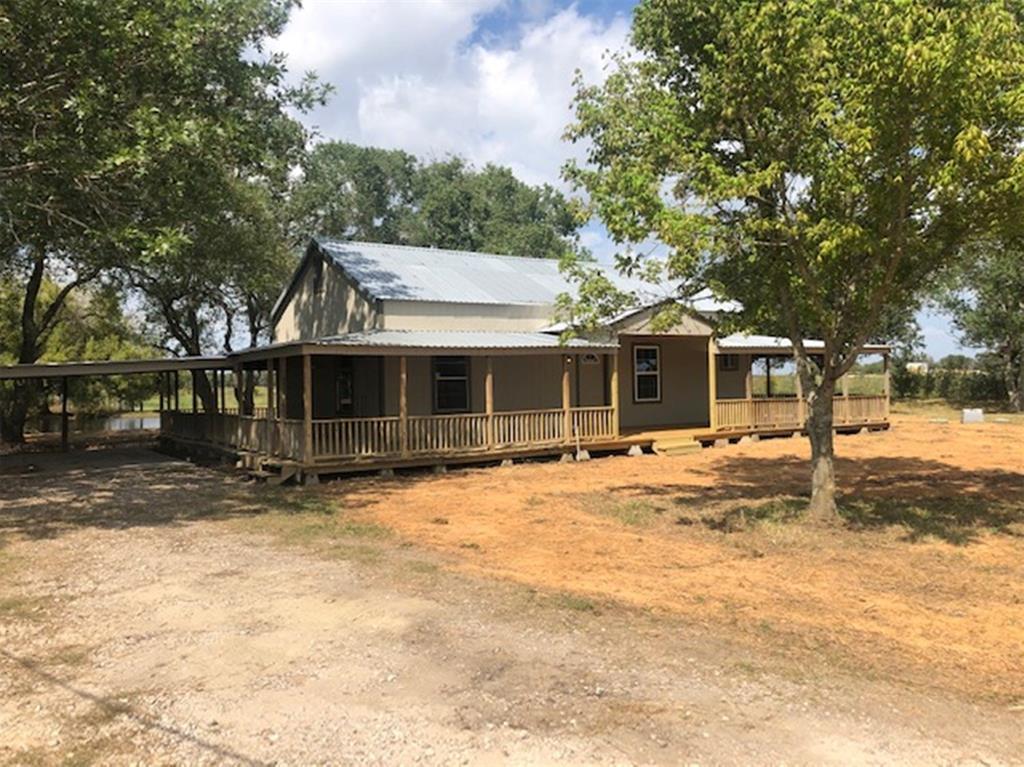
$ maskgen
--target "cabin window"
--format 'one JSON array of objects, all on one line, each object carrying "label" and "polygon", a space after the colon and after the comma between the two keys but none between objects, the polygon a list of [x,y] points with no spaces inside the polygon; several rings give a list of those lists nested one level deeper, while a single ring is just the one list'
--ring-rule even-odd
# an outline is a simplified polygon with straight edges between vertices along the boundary
[{"label": "cabin window", "polygon": [[469,357],[434,357],[433,362],[433,388],[434,410],[438,413],[448,413],[467,412],[470,408],[469,383]]},{"label": "cabin window", "polygon": [[724,354],[718,356],[718,364],[719,370],[727,372],[737,371],[739,368],[739,359],[737,354]]},{"label": "cabin window", "polygon": [[657,402],[661,400],[661,382],[660,347],[653,345],[638,345],[633,347],[634,377],[634,401],[639,402]]}]

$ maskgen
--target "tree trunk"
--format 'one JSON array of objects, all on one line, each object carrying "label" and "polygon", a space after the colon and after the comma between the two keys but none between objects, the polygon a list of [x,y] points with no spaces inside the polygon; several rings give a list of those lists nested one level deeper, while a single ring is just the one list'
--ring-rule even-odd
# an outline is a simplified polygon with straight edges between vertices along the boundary
[{"label": "tree trunk", "polygon": [[1012,349],[1006,354],[1005,371],[1005,383],[1011,408],[1018,413],[1024,411],[1024,343],[1022,349],[1016,351]]},{"label": "tree trunk", "polygon": [[215,384],[211,385],[210,379],[206,371],[196,371],[194,382],[196,395],[201,402],[203,410],[208,413],[214,413],[219,412],[217,396],[215,389]]},{"label": "tree trunk", "polygon": [[840,520],[836,502],[836,486],[834,462],[833,402],[834,382],[825,381],[813,389],[808,396],[808,415],[806,427],[811,447],[811,498],[807,513],[809,518],[820,523],[833,524]]}]

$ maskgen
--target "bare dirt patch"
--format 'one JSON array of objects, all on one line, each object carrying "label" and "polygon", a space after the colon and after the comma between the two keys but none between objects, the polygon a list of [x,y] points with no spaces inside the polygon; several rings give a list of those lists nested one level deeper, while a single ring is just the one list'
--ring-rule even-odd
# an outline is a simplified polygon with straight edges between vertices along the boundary
[{"label": "bare dirt patch", "polygon": [[1024,701],[1024,430],[1015,425],[959,426],[900,419],[889,433],[840,437],[838,471],[848,523],[840,530],[812,528],[796,520],[807,487],[806,440],[775,440],[678,457],[607,458],[573,466],[548,463],[461,472],[429,479],[343,486],[340,501],[363,509],[364,518],[394,529],[403,538],[447,553],[460,571],[509,579],[533,586],[682,615],[747,642],[797,657],[826,658],[848,668],[1014,703]]},{"label": "bare dirt patch", "polygon": [[[999,638],[990,614],[1020,589],[1020,551],[1003,510],[994,522],[983,502],[972,521],[949,520],[944,527],[966,531],[959,542],[915,531],[912,520],[893,527],[858,521],[855,529],[823,532],[775,520],[789,509],[785,483],[803,481],[798,442],[787,442],[674,459],[606,459],[575,466],[545,464],[389,480],[356,480],[310,489],[276,489],[242,483],[232,473],[198,468],[139,450],[36,458],[33,470],[7,473],[0,493],[0,631],[0,762],[19,764],[597,763],[1018,763],[1024,748],[1021,714],[996,687],[996,702],[977,701],[977,687],[961,683],[1001,640],[1011,649],[1020,621]],[[957,611],[974,612],[985,653],[949,644],[965,666],[937,665],[936,683],[911,689],[879,676],[918,679],[919,659],[938,654],[935,632],[962,629]],[[713,481],[720,462],[748,458],[769,463],[768,475],[735,476],[734,496]],[[893,674],[881,660],[850,674],[851,660],[867,655],[855,642],[868,641],[901,659]],[[1008,499],[1019,471],[1009,463],[974,467],[975,482],[1005,474]],[[874,459],[890,454],[889,436],[843,440],[844,453],[859,439]],[[954,465],[940,461],[930,478],[907,469],[897,483],[933,484]],[[901,645],[895,638],[907,616],[921,616],[919,638]],[[814,608],[863,622],[824,630]],[[861,493],[868,496],[892,484],[883,465]],[[744,504],[751,510],[724,532],[714,526]],[[834,606],[824,600],[820,567],[837,590]],[[866,603],[852,607],[862,594],[875,594],[884,620]],[[1019,652],[1006,657],[1007,679],[1017,679]],[[929,571],[901,584],[915,564]],[[962,476],[955,497],[972,494]]]}]

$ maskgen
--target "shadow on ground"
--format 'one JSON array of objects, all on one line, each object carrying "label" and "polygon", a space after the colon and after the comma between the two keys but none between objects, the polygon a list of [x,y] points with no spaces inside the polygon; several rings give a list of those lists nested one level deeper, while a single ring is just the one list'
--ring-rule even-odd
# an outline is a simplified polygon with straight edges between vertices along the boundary
[{"label": "shadow on ground", "polygon": [[52,538],[72,529],[86,527],[113,529],[180,524],[198,520],[214,520],[270,513],[332,513],[338,503],[350,510],[370,503],[371,497],[347,497],[347,489],[332,490],[330,502],[322,495],[303,488],[276,487],[253,483],[230,467],[201,467],[145,449],[110,449],[59,454],[41,454],[23,457],[17,466],[9,461],[0,480],[0,547],[8,533],[35,539]]},{"label": "shadow on ground", "polygon": [[[983,531],[995,531],[1024,537],[1024,473],[998,470],[968,471],[939,461],[900,457],[883,456],[867,459],[836,459],[840,511],[849,529],[862,530],[899,526],[905,529],[905,540],[916,541],[931,536],[960,546],[971,542]],[[790,457],[731,456],[711,466],[694,467],[693,474],[700,481],[645,485],[636,484],[614,487],[615,494],[656,496],[670,502],[681,511],[680,524],[693,523],[695,514],[709,527],[726,532],[742,527],[737,522],[789,521],[799,516],[809,495],[809,473],[807,461]],[[715,507],[719,513],[711,516],[701,513]]]}]

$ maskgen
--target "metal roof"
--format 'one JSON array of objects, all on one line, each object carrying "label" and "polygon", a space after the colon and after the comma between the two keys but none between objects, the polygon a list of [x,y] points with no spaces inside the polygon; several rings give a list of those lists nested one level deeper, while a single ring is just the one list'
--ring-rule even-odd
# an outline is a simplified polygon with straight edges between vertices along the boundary
[{"label": "metal roof", "polygon": [[594,342],[576,338],[562,342],[559,336],[543,333],[485,331],[389,330],[372,330],[318,339],[313,343],[324,346],[382,347],[393,348],[448,349],[456,350],[471,349],[531,349],[610,350],[618,347],[617,343]]},{"label": "metal roof", "polygon": [[[717,344],[720,349],[742,351],[755,351],[788,353],[793,351],[791,340],[785,337],[737,333],[718,339]],[[803,342],[806,349],[813,350],[824,350],[824,341],[806,338]],[[866,344],[861,351],[868,353],[889,351],[889,347],[885,345]]]},{"label": "metal roof", "polygon": [[88,376],[93,375],[116,375],[153,373],[183,370],[221,369],[231,367],[228,358],[224,356],[210,356],[208,357],[190,357],[132,360],[84,361],[28,364],[0,366],[0,380],[35,379]]},{"label": "metal roof", "polygon": [[[574,293],[575,286],[561,273],[557,260],[387,244],[315,239],[319,248],[354,280],[363,291],[375,299],[503,305],[553,305],[560,293]],[[676,285],[670,285],[659,294],[657,285],[621,276],[613,269],[599,267],[620,290],[638,295],[643,303],[665,300],[675,295]]]}]

